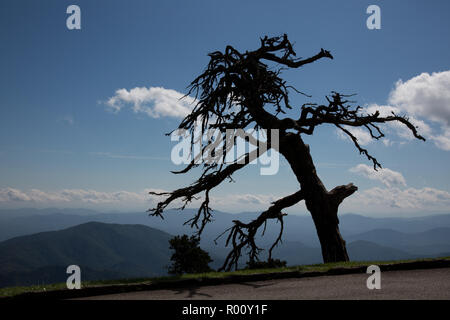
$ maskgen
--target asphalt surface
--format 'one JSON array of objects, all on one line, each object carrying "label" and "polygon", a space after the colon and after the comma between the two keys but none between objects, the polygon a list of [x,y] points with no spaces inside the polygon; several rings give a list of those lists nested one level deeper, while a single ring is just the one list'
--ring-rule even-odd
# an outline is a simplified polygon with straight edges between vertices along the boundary
[{"label": "asphalt surface", "polygon": [[144,291],[89,297],[83,299],[100,300],[153,300],[194,299],[231,300],[266,300],[335,299],[392,299],[396,300],[403,299],[441,299],[450,300],[450,268],[400,271],[387,271],[381,272],[381,289],[369,290],[366,285],[369,274],[358,274],[340,275],[260,281],[212,286],[203,286],[188,288]]}]

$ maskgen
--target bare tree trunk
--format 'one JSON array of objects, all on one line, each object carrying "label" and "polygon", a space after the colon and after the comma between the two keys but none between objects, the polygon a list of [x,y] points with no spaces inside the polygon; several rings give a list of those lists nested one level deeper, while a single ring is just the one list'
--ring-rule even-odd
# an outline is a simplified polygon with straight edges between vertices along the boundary
[{"label": "bare tree trunk", "polygon": [[325,263],[343,261],[349,261],[349,259],[346,248],[346,244],[341,235],[339,229],[339,221],[337,217],[337,207],[335,211],[329,208],[320,207],[311,211],[310,211],[314,221],[316,229],[321,245],[323,260]]},{"label": "bare tree trunk", "polygon": [[348,196],[358,189],[351,184],[343,186],[339,186],[328,192],[317,174],[309,149],[298,134],[289,133],[281,134],[280,141],[280,153],[286,158],[295,174],[300,184],[305,196],[305,203],[312,216],[321,245],[323,259],[325,263],[329,262],[348,261],[349,259],[346,249],[345,242],[342,237],[339,230],[339,220],[337,216],[339,204]]}]

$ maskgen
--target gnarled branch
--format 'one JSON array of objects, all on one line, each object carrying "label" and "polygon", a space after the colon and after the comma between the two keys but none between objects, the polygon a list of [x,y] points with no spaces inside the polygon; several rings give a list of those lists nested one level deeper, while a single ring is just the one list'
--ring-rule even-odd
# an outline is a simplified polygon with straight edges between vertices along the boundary
[{"label": "gnarled branch", "polygon": [[277,238],[269,250],[269,261],[272,256],[272,251],[281,240],[284,225],[283,218],[286,214],[281,212],[284,209],[294,205],[304,199],[304,195],[301,189],[295,193],[275,201],[267,210],[262,213],[254,220],[248,223],[244,223],[238,220],[233,220],[234,225],[225,231],[229,232],[226,242],[226,246],[231,244],[232,248],[220,270],[224,270],[229,271],[234,266],[236,270],[238,266],[238,261],[242,253],[242,248],[247,248],[250,262],[258,259],[258,254],[262,249],[257,246],[255,240],[256,233],[261,226],[266,224],[268,219],[277,219],[280,223],[280,231]]}]

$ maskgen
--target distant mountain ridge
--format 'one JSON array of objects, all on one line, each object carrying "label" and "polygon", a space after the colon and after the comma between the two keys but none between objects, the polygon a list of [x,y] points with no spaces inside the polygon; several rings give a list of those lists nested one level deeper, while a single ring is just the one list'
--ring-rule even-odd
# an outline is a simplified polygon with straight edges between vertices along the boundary
[{"label": "distant mountain ridge", "polygon": [[[183,226],[183,222],[194,214],[193,208],[181,213],[171,210],[166,211],[164,220],[141,213],[104,214],[85,211],[78,215],[75,209],[59,212],[56,208],[49,211],[41,210],[35,212],[29,208],[16,216],[14,211],[5,212],[0,209],[0,236],[6,238],[16,236],[0,243],[0,285],[32,284],[36,281],[62,281],[66,277],[64,268],[71,264],[83,266],[84,274],[83,278],[87,280],[153,276],[166,274],[166,267],[169,263],[170,255],[168,241],[174,234],[193,233],[189,226]],[[341,228],[351,260],[389,260],[425,257],[446,256],[450,255],[450,215],[434,216],[419,218],[369,218],[353,214],[340,216]],[[289,216],[285,217],[285,230],[282,244],[274,249],[274,257],[287,261],[289,265],[322,263],[321,253],[312,219],[308,216]],[[209,224],[202,235],[201,247],[210,253],[214,261],[211,266],[216,269],[222,264],[230,249],[224,246],[225,236],[219,239],[217,246],[213,240],[231,224],[233,219],[248,221],[256,217],[257,213],[234,214],[215,212],[213,222]],[[264,260],[268,248],[279,232],[279,225],[272,221],[268,223],[265,236],[257,239],[260,246],[266,249],[260,257]],[[244,267],[246,257],[243,256],[240,267]]]},{"label": "distant mountain ridge", "polygon": [[433,254],[445,252],[450,252],[450,227],[440,227],[438,228],[434,228],[423,232],[411,233],[406,233],[397,231],[390,229],[375,229],[362,233],[351,235],[346,237],[346,241],[352,241],[361,240],[368,241],[385,246],[394,247],[398,249],[410,252],[420,252],[429,254]]},{"label": "distant mountain ridge", "polygon": [[[192,231],[189,226],[183,226],[184,222],[195,213],[196,209],[186,209],[182,212],[174,210],[168,210],[164,215],[165,219],[149,216],[147,212],[131,213],[101,213],[84,209],[51,209],[28,209],[0,210],[0,241],[23,235],[46,231],[57,230],[92,221],[107,223],[128,224],[142,224],[173,234],[191,233]],[[376,229],[389,229],[400,232],[407,233],[425,232],[431,229],[442,227],[450,227],[450,214],[446,214],[409,218],[377,218],[367,217],[355,214],[344,214],[340,216],[340,228],[344,238]],[[310,216],[287,215],[285,219],[285,227],[284,240],[289,241],[300,241],[307,245],[319,247],[314,225]],[[247,222],[259,214],[255,212],[249,212],[237,214],[232,214],[218,211],[214,211],[213,217],[214,221],[207,226],[204,237],[206,241],[212,241],[230,225],[234,219],[240,219]],[[278,231],[278,225],[269,223],[267,230],[267,242],[272,237],[276,236]]]},{"label": "distant mountain ridge", "polygon": [[[27,278],[28,273],[39,275],[36,271],[40,269],[44,271],[59,270],[72,264],[86,267],[91,279],[96,274],[105,278],[118,277],[146,277],[164,275],[170,258],[169,243],[170,235],[162,231],[142,225],[129,225],[107,224],[96,222],[90,222],[59,231],[44,232],[15,238],[0,243],[0,279],[4,280],[0,285],[8,285],[7,278],[20,278],[21,274]],[[52,277],[44,272],[41,277]]]}]

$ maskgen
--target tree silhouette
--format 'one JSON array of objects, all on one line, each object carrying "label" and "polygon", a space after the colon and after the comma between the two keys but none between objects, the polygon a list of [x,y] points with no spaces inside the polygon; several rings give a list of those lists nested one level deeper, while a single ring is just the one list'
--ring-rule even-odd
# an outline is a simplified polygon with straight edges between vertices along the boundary
[{"label": "tree silhouette", "polygon": [[[295,108],[290,104],[289,90],[304,94],[286,83],[280,76],[282,69],[296,69],[324,58],[334,59],[329,51],[322,49],[314,56],[304,59],[297,59],[291,43],[286,34],[280,37],[260,38],[260,47],[256,50],[242,53],[231,46],[227,46],[224,52],[217,51],[209,54],[210,60],[205,71],[190,84],[188,94],[195,94],[196,104],[191,113],[182,120],[178,128],[188,130],[193,136],[198,124],[203,129],[218,129],[224,136],[227,129],[247,128],[262,129],[278,129],[279,145],[274,145],[268,133],[266,142],[248,140],[256,145],[257,149],[246,153],[244,159],[230,163],[206,162],[202,163],[202,174],[192,185],[169,192],[151,192],[151,194],[167,196],[165,200],[159,202],[155,208],[149,210],[151,215],[161,217],[165,208],[175,200],[182,200],[182,210],[200,193],[205,193],[197,213],[185,223],[196,228],[199,236],[212,217],[209,194],[212,189],[231,177],[233,173],[245,167],[250,161],[261,154],[259,148],[275,149],[286,159],[299,183],[299,190],[272,203],[270,207],[248,224],[235,219],[232,226],[223,233],[228,233],[226,244],[233,246],[220,270],[230,270],[234,265],[236,269],[243,249],[247,249],[249,261],[256,261],[261,250],[255,243],[256,232],[264,225],[264,231],[268,219],[275,219],[280,222],[280,233],[269,250],[269,260],[272,259],[272,250],[280,242],[283,231],[283,210],[298,203],[303,200],[313,219],[320,242],[324,262],[349,261],[344,240],[339,231],[338,207],[343,200],[354,193],[358,188],[351,183],[335,187],[328,192],[317,174],[308,145],[303,142],[302,135],[312,135],[317,127],[323,124],[332,124],[352,140],[357,150],[373,163],[374,169],[381,168],[381,164],[360,145],[357,138],[348,127],[361,127],[366,129],[372,138],[378,140],[384,136],[379,124],[396,121],[406,126],[417,139],[425,140],[406,116],[401,116],[393,113],[387,116],[381,116],[379,111],[368,115],[360,106],[352,106],[353,101],[347,100],[351,96],[333,92],[327,97],[325,105],[306,103],[299,107],[299,115],[296,119],[285,116],[286,110]],[[185,169],[174,173],[179,174],[185,173],[200,165],[195,157]],[[200,155],[210,152],[211,140],[201,147]],[[224,158],[228,149],[224,148],[222,155]]]},{"label": "tree silhouette", "polygon": [[172,264],[170,265],[168,270],[169,274],[198,273],[200,273],[212,271],[208,264],[213,261],[210,257],[208,253],[199,247],[200,238],[194,236],[188,237],[186,234],[181,236],[175,236],[169,240],[170,247],[174,252],[171,257]]}]

